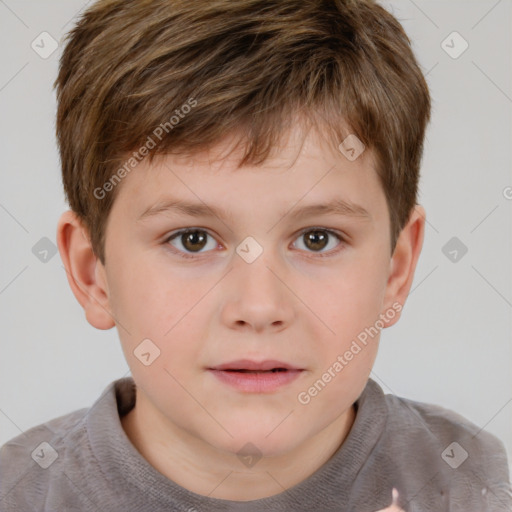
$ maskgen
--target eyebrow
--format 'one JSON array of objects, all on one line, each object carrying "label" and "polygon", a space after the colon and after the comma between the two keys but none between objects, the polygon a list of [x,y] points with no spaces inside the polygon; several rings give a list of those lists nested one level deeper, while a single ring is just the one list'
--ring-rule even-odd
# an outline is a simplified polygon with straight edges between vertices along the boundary
[{"label": "eyebrow", "polygon": [[[158,203],[148,208],[142,213],[138,219],[139,221],[165,213],[173,213],[182,214],[193,217],[206,217],[212,215],[225,220],[233,220],[233,215],[221,207],[209,206],[204,203],[198,202],[191,202],[175,199],[169,199]],[[372,217],[370,213],[360,205],[338,198],[336,198],[324,203],[307,205],[299,208],[292,207],[288,212],[281,212],[280,218],[284,217],[289,214],[295,218],[302,218],[317,215],[334,215],[361,218],[361,219],[371,221]]]}]

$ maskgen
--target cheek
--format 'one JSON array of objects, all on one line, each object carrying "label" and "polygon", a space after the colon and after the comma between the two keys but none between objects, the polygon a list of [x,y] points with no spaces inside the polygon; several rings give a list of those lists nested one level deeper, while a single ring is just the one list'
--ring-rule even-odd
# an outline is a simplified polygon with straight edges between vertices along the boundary
[{"label": "cheek", "polygon": [[[201,281],[193,283],[175,268],[172,272],[156,264],[138,264],[128,261],[121,265],[113,276],[112,294],[114,306],[114,314],[118,322],[118,330],[124,353],[135,377],[160,383],[176,391],[172,380],[167,370],[181,382],[186,374],[186,369],[194,366],[199,359],[202,338],[201,333],[202,324],[198,320],[201,298],[211,286]],[[150,366],[145,366],[141,359],[136,355],[151,352],[151,359],[158,354]]]},{"label": "cheek", "polygon": [[[384,262],[379,262],[368,258],[367,263],[361,258],[347,269],[332,275],[332,279],[325,283],[322,293],[315,293],[315,304],[311,307],[322,321],[314,320],[316,325],[311,336],[317,340],[319,364],[316,369],[317,377],[330,369],[336,375],[324,396],[339,393],[348,387],[357,392],[358,386],[363,385],[367,376],[370,372],[376,357],[380,335],[383,326],[379,320],[382,309],[385,286]],[[333,367],[339,356],[344,360],[337,365],[338,370],[342,364],[343,369],[337,373]],[[328,374],[326,380],[330,379]]]},{"label": "cheek", "polygon": [[381,266],[377,262],[369,265],[354,264],[348,269],[332,274],[331,278],[315,294],[315,309],[336,334],[345,338],[356,335],[358,330],[373,324],[381,312],[385,290],[385,274]]},{"label": "cheek", "polygon": [[119,320],[132,326],[132,330],[136,331],[140,334],[146,336],[151,332],[154,336],[161,337],[171,329],[199,300],[203,292],[201,282],[194,282],[177,268],[172,269],[156,259],[128,257],[124,256],[118,259],[111,275],[110,291],[111,305],[115,315]]}]

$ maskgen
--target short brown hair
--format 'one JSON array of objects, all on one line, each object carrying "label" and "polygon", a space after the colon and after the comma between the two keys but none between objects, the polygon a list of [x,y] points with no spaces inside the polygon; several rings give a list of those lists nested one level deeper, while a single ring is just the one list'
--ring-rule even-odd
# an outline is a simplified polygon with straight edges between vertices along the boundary
[{"label": "short brown hair", "polygon": [[[238,166],[262,164],[297,113],[311,126],[320,127],[336,147],[350,132],[356,135],[375,155],[376,169],[385,194],[390,215],[391,254],[416,202],[419,174],[426,125],[430,119],[430,97],[427,84],[412,51],[410,41],[398,20],[373,0],[100,0],[87,9],[67,37],[56,82],[58,105],[56,129],[61,159],[64,189],[70,206],[87,226],[95,254],[104,262],[104,236],[106,221],[118,189],[111,179],[127,174],[119,171],[131,152],[145,145],[157,126],[166,126],[165,133],[148,155],[150,163],[157,154],[200,152],[222,141],[229,134],[237,134],[244,150]],[[174,122],[183,106],[195,101],[197,106]]]}]

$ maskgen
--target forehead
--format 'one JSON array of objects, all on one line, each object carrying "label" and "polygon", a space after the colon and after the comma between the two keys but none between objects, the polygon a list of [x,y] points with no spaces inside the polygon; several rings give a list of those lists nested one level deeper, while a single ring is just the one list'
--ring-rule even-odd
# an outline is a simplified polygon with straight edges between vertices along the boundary
[{"label": "forehead", "polygon": [[350,160],[345,152],[335,148],[318,132],[311,130],[305,135],[300,130],[294,130],[275,148],[262,164],[238,167],[242,150],[232,150],[237,140],[227,139],[211,149],[189,155],[158,155],[150,165],[147,159],[139,164],[124,180],[116,202],[125,202],[136,219],[174,208],[175,213],[180,211],[194,215],[234,215],[241,209],[248,210],[255,214],[270,210],[282,213],[293,208],[301,208],[304,214],[321,213],[321,206],[328,214],[328,207],[355,217],[372,217],[384,198],[375,169],[373,153],[367,149],[356,159]]}]

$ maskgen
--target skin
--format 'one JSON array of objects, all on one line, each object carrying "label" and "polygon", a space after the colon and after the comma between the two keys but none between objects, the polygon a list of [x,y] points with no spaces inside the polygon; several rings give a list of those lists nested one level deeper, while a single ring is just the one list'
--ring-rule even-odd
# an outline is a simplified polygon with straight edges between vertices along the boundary
[{"label": "skin", "polygon": [[[172,155],[157,158],[151,167],[144,161],[123,179],[106,226],[105,266],[94,255],[85,229],[72,211],[63,213],[58,226],[58,245],[71,287],[90,324],[99,329],[117,327],[122,347],[137,387],[136,406],[122,420],[123,429],[136,448],[159,472],[190,491],[216,498],[245,501],[274,495],[302,481],[327,462],[347,437],[355,417],[353,404],[364,389],[376,356],[380,334],[374,337],[306,406],[297,400],[348,349],[357,335],[397,303],[403,306],[411,286],[424,235],[425,210],[417,204],[400,235],[394,254],[390,253],[389,215],[385,198],[374,168],[373,155],[368,149],[352,163],[340,152],[333,150],[316,131],[301,134],[297,128],[263,165],[235,168],[238,152],[226,157],[229,139],[209,151],[188,157]],[[242,358],[258,360],[276,359],[305,369],[295,381],[271,393],[243,393],[219,381],[206,368]],[[138,219],[145,210],[170,197],[226,208],[230,216],[222,219],[211,214],[197,218],[170,211]],[[370,217],[327,215],[294,218],[295,209],[339,197],[365,207]],[[183,236],[167,242],[167,238],[182,228],[202,228],[207,245],[185,246]],[[247,263],[235,250],[247,236],[253,237],[264,251],[253,263]],[[331,233],[325,246],[312,246],[301,231],[306,228],[330,229],[346,239],[340,241]],[[133,354],[138,345],[148,337],[160,351],[160,355],[147,367]],[[236,455],[246,443],[254,445],[263,457],[249,468]],[[383,326],[391,326],[401,317],[399,312]]]}]

